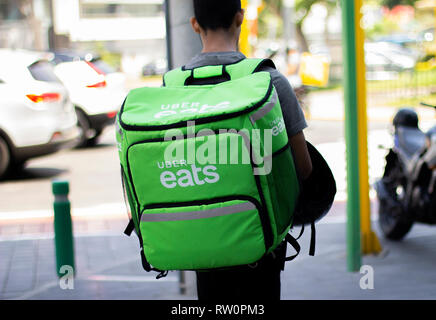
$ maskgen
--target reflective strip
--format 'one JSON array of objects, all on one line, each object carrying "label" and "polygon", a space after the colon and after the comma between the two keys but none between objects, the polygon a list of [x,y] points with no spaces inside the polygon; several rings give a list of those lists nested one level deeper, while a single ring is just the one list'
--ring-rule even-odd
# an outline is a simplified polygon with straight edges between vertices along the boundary
[{"label": "reflective strip", "polygon": [[116,130],[122,137],[123,133],[122,130],[119,124],[119,121],[115,121]]},{"label": "reflective strip", "polygon": [[58,194],[59,195],[55,195],[55,202],[69,202],[68,195]]},{"label": "reflective strip", "polygon": [[221,216],[233,214],[256,209],[256,207],[252,202],[248,202],[225,207],[221,207],[207,210],[202,210],[185,212],[169,213],[145,214],[141,215],[141,222],[150,222],[173,221],[178,221],[200,219]]},{"label": "reflective strip", "polygon": [[273,108],[276,104],[278,99],[277,92],[274,90],[270,101],[260,109],[251,115],[250,114],[250,119],[253,125],[257,120],[258,120],[262,118],[268,114]]}]

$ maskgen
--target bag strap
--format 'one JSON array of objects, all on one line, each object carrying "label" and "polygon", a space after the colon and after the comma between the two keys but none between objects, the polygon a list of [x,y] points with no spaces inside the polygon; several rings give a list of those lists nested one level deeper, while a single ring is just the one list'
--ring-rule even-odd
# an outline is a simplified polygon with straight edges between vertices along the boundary
[{"label": "bag strap", "polygon": [[[302,235],[304,232],[304,225],[302,225],[302,228],[299,235],[296,239],[290,234],[289,233],[285,236],[285,240],[295,249],[296,253],[297,254],[287,257],[285,257],[285,261],[290,261],[296,258],[300,252],[301,248],[301,247],[297,241]],[[313,221],[311,224],[311,235],[309,253],[310,256],[314,256],[315,254],[316,232],[315,224]]]},{"label": "bag strap", "polygon": [[130,219],[127,226],[126,227],[124,231],[124,234],[128,236],[132,236],[131,235],[134,229],[134,224],[133,219]]},{"label": "bag strap", "polygon": [[287,257],[285,257],[284,261],[290,261],[296,258],[300,252],[301,248],[297,241],[293,236],[288,233],[287,235],[286,233],[285,240],[295,249],[296,253],[297,254]]},{"label": "bag strap", "polygon": [[315,254],[315,250],[316,236],[316,232],[315,223],[313,220],[311,223],[311,236],[310,245],[309,254],[310,256],[314,256]]},{"label": "bag strap", "polygon": [[[311,232],[309,248],[309,255],[311,256],[315,256],[316,235],[316,230],[315,223],[313,220],[311,223],[310,221]],[[305,230],[305,224],[302,224],[300,233],[296,240],[300,239],[303,234]]]},{"label": "bag strap", "polygon": [[[123,193],[123,198],[126,209],[128,212],[129,208],[127,202],[128,201],[127,198],[126,188],[124,178],[124,171],[122,165],[121,167],[121,178]],[[125,229],[124,234],[128,235],[126,236],[131,236],[131,234],[133,231],[134,227],[134,223],[132,218],[130,218],[127,226]]]},{"label": "bag strap", "polygon": [[270,67],[275,69],[274,63],[269,59],[245,58],[235,63],[224,65],[215,65],[205,66],[189,69],[184,66],[180,68],[169,71],[163,76],[163,85],[168,87],[189,85],[196,79],[209,79],[220,78],[224,81],[232,80],[240,78],[256,72],[260,71],[261,67]]},{"label": "bag strap", "polygon": [[148,272],[154,271],[159,273],[156,277],[156,279],[159,279],[167,276],[168,272],[167,270],[162,270],[151,267],[146,258],[143,248],[141,247],[140,253],[141,257],[142,265],[145,271]]},{"label": "bag strap", "polygon": [[295,239],[298,240],[299,240],[303,234],[305,229],[304,225],[303,223],[299,236]]},{"label": "bag strap", "polygon": [[[123,193],[123,198],[126,208],[127,211],[129,211],[128,199],[126,199],[130,196],[127,194],[126,183],[124,177],[124,170],[122,165],[121,168],[121,177]],[[130,218],[128,224],[125,229],[123,233],[130,237],[135,227],[135,225],[133,219],[134,218]],[[131,215],[134,213],[130,213]]]},{"label": "bag strap", "polygon": [[[316,231],[315,222],[313,221],[310,223],[311,227],[311,234],[309,250],[309,254],[310,256],[314,256],[315,254],[316,236]],[[301,230],[299,236],[294,240],[299,240],[303,234],[305,229],[305,225],[303,223],[301,226]]]}]

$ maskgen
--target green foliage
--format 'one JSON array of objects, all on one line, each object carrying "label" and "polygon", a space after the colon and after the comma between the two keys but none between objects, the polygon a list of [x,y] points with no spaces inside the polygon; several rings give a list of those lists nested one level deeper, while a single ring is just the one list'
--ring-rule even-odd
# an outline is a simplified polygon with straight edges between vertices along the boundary
[{"label": "green foliage", "polygon": [[283,32],[283,23],[281,15],[282,5],[282,0],[264,0],[265,4],[264,10],[260,11],[258,22],[259,25],[258,30],[259,34],[257,35],[261,38],[265,38],[268,36],[268,32],[274,24],[277,26],[277,36],[280,37]]},{"label": "green foliage", "polygon": [[[278,36],[282,35],[282,18],[281,14],[283,5],[283,0],[264,0],[265,6],[264,10],[260,13],[259,20],[259,37],[265,37],[267,32],[266,31],[271,24],[272,23],[276,23],[278,26]],[[297,27],[301,27],[305,19],[309,14],[311,9],[314,4],[324,4],[328,9],[332,9],[338,5],[338,0],[295,0],[295,18]]]},{"label": "green foliage", "polygon": [[365,29],[367,39],[373,39],[374,37],[382,35],[391,34],[399,30],[400,30],[398,23],[397,23],[391,19],[388,19],[384,18],[378,22],[372,26],[373,27],[366,30]]},{"label": "green foliage", "polygon": [[[394,16],[386,15],[372,26],[365,30],[367,38],[372,39],[376,37],[381,35],[392,34],[398,32],[404,32],[411,31],[411,25],[407,23],[407,25],[400,21]],[[415,1],[413,0],[365,0],[366,3],[375,6],[379,7],[384,6],[390,9],[398,5],[414,5]]]},{"label": "green foliage", "polygon": [[417,0],[381,0],[381,5],[385,6],[391,9],[396,6],[399,5],[409,5],[414,6],[416,1]]},{"label": "green foliage", "polygon": [[296,0],[295,6],[296,16],[296,23],[301,26],[303,24],[304,20],[308,15],[309,14],[311,9],[314,4],[321,4],[325,5],[328,10],[332,9],[338,5],[338,1],[336,0]]},{"label": "green foliage", "polygon": [[[301,25],[304,21],[304,20],[310,12],[311,9],[314,4],[321,4],[325,5],[329,9],[334,8],[339,5],[339,0],[295,0],[295,9],[297,24]],[[270,13],[272,13],[279,16],[283,5],[283,0],[264,0],[266,10]],[[416,0],[376,0],[382,6],[386,6],[391,9],[397,5],[410,5],[414,7]]]}]

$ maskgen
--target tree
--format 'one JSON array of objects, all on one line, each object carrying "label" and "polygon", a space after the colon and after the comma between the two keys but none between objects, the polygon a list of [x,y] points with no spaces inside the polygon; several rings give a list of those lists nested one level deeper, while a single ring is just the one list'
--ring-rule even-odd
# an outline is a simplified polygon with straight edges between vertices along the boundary
[{"label": "tree", "polygon": [[381,3],[381,5],[388,7],[390,9],[398,5],[409,5],[414,6],[416,1],[417,0],[382,0]]},{"label": "tree", "polygon": [[[297,41],[302,51],[308,51],[308,44],[305,36],[302,29],[304,21],[308,16],[313,5],[318,4],[324,4],[329,11],[336,7],[338,2],[337,0],[295,0],[295,24]],[[283,0],[264,0],[265,6],[269,14],[273,14],[279,19],[281,19],[281,15],[283,4]]]},{"label": "tree", "polygon": [[[305,20],[309,14],[314,4],[321,4],[325,6],[329,12],[330,12],[339,5],[339,0],[295,0],[295,24],[297,41],[301,50],[308,51],[308,44],[305,36],[302,29]],[[281,14],[284,0],[264,0],[265,6],[268,13],[275,15],[277,19],[281,19]],[[378,0],[381,6],[385,6],[390,9],[398,5],[410,5],[414,6],[416,0]]]},{"label": "tree", "polygon": [[338,1],[334,0],[296,0],[295,6],[296,24],[296,30],[297,40],[300,45],[300,48],[304,51],[308,51],[308,44],[305,36],[302,29],[304,21],[308,16],[313,5],[318,4],[322,4],[326,7],[328,11],[330,11],[337,6]]}]

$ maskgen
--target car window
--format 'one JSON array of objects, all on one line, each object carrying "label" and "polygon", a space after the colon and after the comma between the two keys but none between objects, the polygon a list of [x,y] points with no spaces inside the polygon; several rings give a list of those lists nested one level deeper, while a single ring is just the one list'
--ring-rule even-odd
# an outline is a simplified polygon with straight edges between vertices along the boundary
[{"label": "car window", "polygon": [[106,74],[113,73],[115,72],[115,70],[103,61],[99,59],[97,60],[91,61],[95,66],[97,68]]},{"label": "car window", "polygon": [[34,79],[39,81],[54,82],[60,82],[60,81],[56,76],[53,70],[53,66],[48,62],[43,60],[39,60],[28,67],[28,68]]},{"label": "car window", "polygon": [[64,84],[69,85],[91,85],[100,82],[104,80],[104,76],[98,73],[97,71],[84,61],[77,61],[71,62],[62,63],[56,66],[55,71],[57,76],[61,79]]}]

